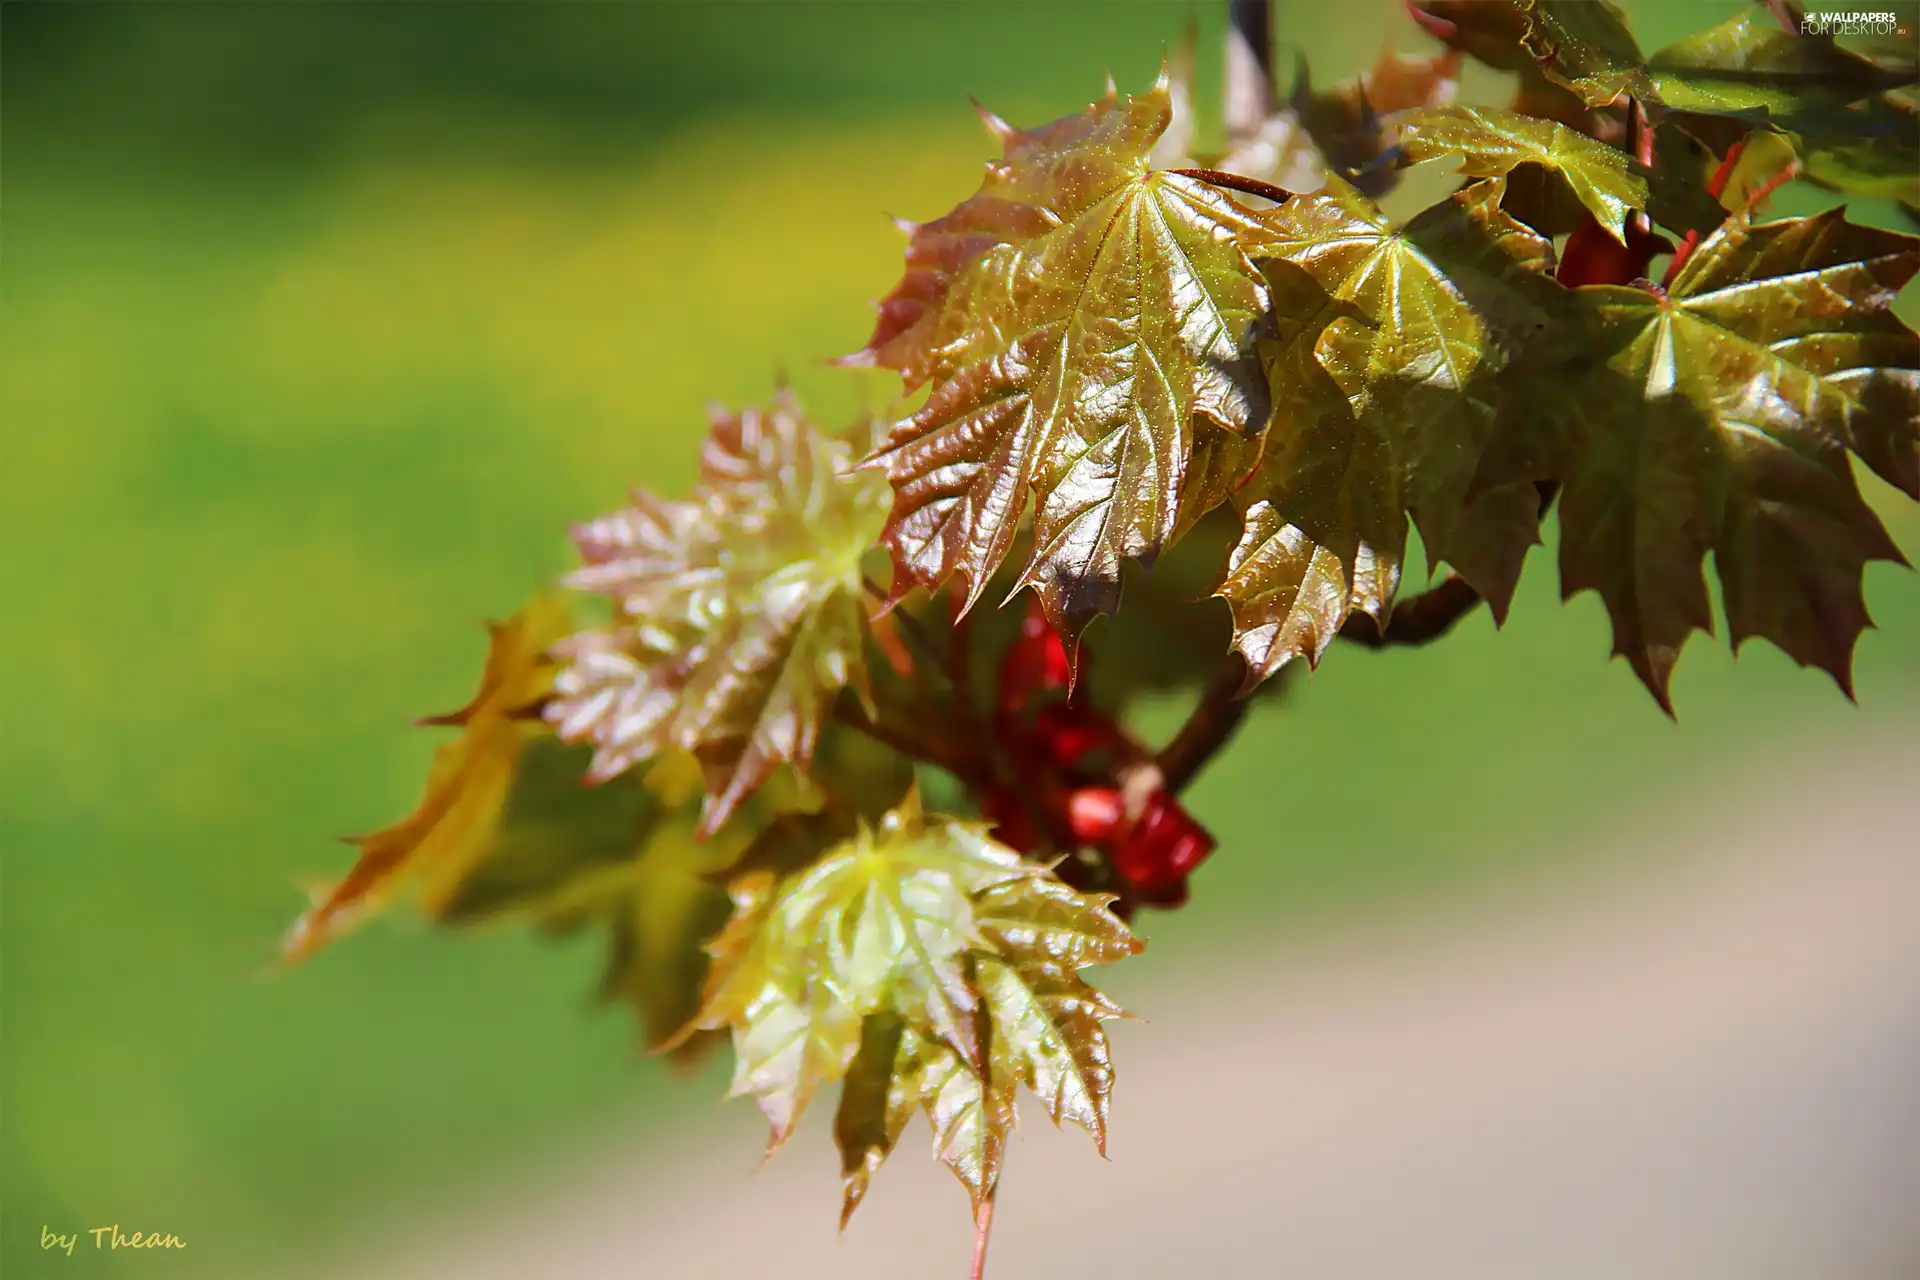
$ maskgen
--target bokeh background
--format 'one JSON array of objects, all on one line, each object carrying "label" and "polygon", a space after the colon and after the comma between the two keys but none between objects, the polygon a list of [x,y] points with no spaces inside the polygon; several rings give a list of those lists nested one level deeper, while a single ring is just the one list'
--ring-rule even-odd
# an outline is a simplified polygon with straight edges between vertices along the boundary
[{"label": "bokeh background", "polygon": [[[930,217],[971,191],[990,149],[965,95],[1029,124],[1097,97],[1106,72],[1138,90],[1191,18],[1201,32],[1201,103],[1214,102],[1224,4],[200,4],[162,3],[8,4],[0,12],[0,417],[0,565],[8,616],[0,632],[0,854],[4,859],[1,1270],[25,1276],[374,1274],[403,1239],[429,1270],[438,1238],[616,1152],[625,1178],[671,1177],[723,1136],[736,1158],[692,1185],[723,1223],[756,1158],[747,1103],[717,1121],[724,1063],[683,1082],[634,1053],[625,1012],[591,1008],[597,944],[544,945],[512,931],[445,937],[383,920],[289,976],[271,974],[277,936],[302,903],[295,880],[345,866],[332,835],[375,827],[409,808],[435,738],[404,723],[462,700],[482,653],[481,618],[501,616],[568,562],[563,530],[641,481],[673,492],[690,481],[707,403],[761,400],[783,372],[822,419],[839,422],[887,398],[887,386],[822,364],[860,344],[901,249],[883,214]],[[1842,821],[1872,760],[1900,762],[1872,794],[1893,807],[1878,838],[1920,858],[1908,744],[1920,739],[1920,580],[1895,566],[1870,566],[1856,706],[1770,648],[1695,640],[1676,678],[1677,728],[1607,656],[1607,622],[1591,595],[1563,607],[1543,548],[1502,633],[1478,616],[1430,651],[1340,653],[1257,720],[1192,795],[1222,843],[1186,911],[1145,920],[1153,945],[1128,987],[1161,1009],[1217,1009],[1215,1040],[1171,1016],[1125,1033],[1138,1046],[1163,1022],[1230,1064],[1288,967],[1261,947],[1523,882],[1573,902],[1598,866],[1663,881],[1667,816],[1727,857],[1765,827],[1818,857],[1857,841]],[[1386,40],[1425,47],[1387,3],[1285,4],[1281,30],[1327,80],[1358,73]],[[182,1236],[179,1255],[43,1254],[39,1234],[112,1224]],[[1629,4],[1650,46],[1727,15],[1733,1]],[[832,1261],[833,1167],[816,1151],[803,1162],[820,1224],[788,1257]],[[698,1261],[649,1270],[645,1193],[608,1195],[608,1215],[633,1215],[631,1275],[731,1274]],[[1158,1057],[1122,1111],[1178,1115],[1180,1070]],[[1260,1236],[1260,1221],[1166,1213],[1156,1238]],[[1903,548],[1920,556],[1920,519],[1865,477]],[[1789,894],[1758,957],[1790,950],[1798,927]],[[1884,993],[1913,994],[1915,951],[1894,949]],[[963,1243],[963,1198],[946,1187],[939,1207]],[[1314,1107],[1355,1104],[1335,1072]],[[1920,1114],[1918,1076],[1887,1097]],[[1249,1061],[1240,1085],[1260,1097],[1270,1078]],[[1002,1262],[1021,1271],[1019,1225]]]}]

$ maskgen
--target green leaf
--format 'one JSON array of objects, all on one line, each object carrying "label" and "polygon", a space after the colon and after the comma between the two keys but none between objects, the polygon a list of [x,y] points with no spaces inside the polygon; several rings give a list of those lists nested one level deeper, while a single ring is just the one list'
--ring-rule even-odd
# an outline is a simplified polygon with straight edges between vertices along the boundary
[{"label": "green leaf", "polygon": [[[520,760],[512,795],[484,854],[439,914],[443,924],[468,925],[504,918],[524,919],[545,934],[560,936],[604,925],[610,938],[600,986],[601,998],[631,1004],[640,1018],[642,1048],[660,1049],[697,1011],[709,961],[704,946],[729,916],[728,897],[714,878],[739,859],[755,824],[736,819],[712,839],[698,839],[697,820],[702,787],[698,764],[682,752],[656,758],[638,780],[629,775],[598,786],[585,783],[591,752],[544,737],[531,742]],[[704,1038],[678,1047],[678,1056],[689,1059],[707,1047]]]},{"label": "green leaf", "polygon": [[1913,92],[1890,93],[1850,107],[1820,113],[1804,112],[1783,126],[1791,129],[1795,148],[1802,158],[1804,178],[1815,184],[1845,194],[1920,204],[1920,110],[1916,110]]},{"label": "green leaf", "polygon": [[1643,57],[1620,11],[1606,0],[1522,0],[1527,20],[1526,45],[1548,77],[1570,88],[1591,106],[1603,106],[1626,93],[1651,108],[1761,118],[1790,116],[1809,109],[1845,106],[1912,80],[1907,72],[1882,68],[1818,33],[1786,32],[1763,6],[1750,6],[1728,20]]},{"label": "green leaf", "polygon": [[1659,102],[1671,110],[1790,118],[1807,110],[1842,107],[1914,80],[1909,71],[1885,69],[1837,44],[1831,36],[1811,31],[1786,32],[1764,5],[1751,5],[1727,21],[1661,49],[1646,60],[1646,68],[1656,86]]},{"label": "green leaf", "polygon": [[951,376],[935,382],[922,409],[898,423],[868,462],[885,472],[896,492],[884,538],[896,562],[898,594],[916,582],[931,588],[958,574],[971,604],[1010,549],[1031,495],[1035,500],[1034,551],[1018,585],[1034,586],[1055,625],[1076,636],[1087,619],[1117,607],[1122,562],[1155,557],[1176,530],[1196,450],[1195,415],[1234,431],[1255,432],[1266,411],[1250,335],[1267,304],[1263,284],[1243,248],[1262,234],[1262,217],[1202,181],[1147,169],[1147,151],[1170,114],[1165,76],[1147,97],[1127,107],[1155,119],[1155,128],[1080,148],[1076,164],[1062,164],[1056,228],[1022,245],[1003,245],[973,263],[952,289],[942,322],[954,335],[941,349],[960,353]]},{"label": "green leaf", "polygon": [[545,713],[563,739],[595,745],[594,779],[607,779],[669,747],[692,751],[706,768],[709,795],[701,829],[708,834],[783,761],[805,774],[823,723],[843,687],[864,696],[866,619],[861,562],[884,523],[885,488],[876,477],[848,471],[853,449],[809,425],[784,392],[770,410],[716,416],[703,456],[702,484],[692,499],[676,503],[637,493],[632,506],[574,531],[586,566],[569,577],[569,585],[609,595],[620,612],[614,627],[577,634],[554,649],[565,661]]},{"label": "green leaf", "polygon": [[909,1026],[895,1013],[889,1010],[869,1015],[863,1021],[861,1043],[845,1079],[835,1122],[835,1142],[841,1153],[844,1192],[841,1222],[843,1229],[865,1194],[872,1178],[897,1143],[909,1120],[922,1105],[922,1077],[929,1059],[958,1062]]},{"label": "green leaf", "polygon": [[1525,46],[1549,78],[1573,90],[1590,106],[1604,106],[1624,94],[1639,98],[1644,103],[1658,101],[1657,93],[1623,13],[1609,0],[1519,0],[1526,20]]},{"label": "green leaf", "polygon": [[1519,482],[1469,501],[1469,488],[1495,427],[1496,379],[1520,350],[1548,329],[1561,292],[1546,279],[1553,259],[1548,243],[1500,211],[1501,182],[1479,183],[1398,228],[1358,192],[1336,180],[1322,193],[1294,198],[1274,216],[1275,239],[1259,251],[1281,315],[1316,317],[1266,349],[1275,410],[1260,470],[1239,495],[1245,509],[1245,527],[1218,592],[1233,609],[1237,646],[1258,678],[1300,655],[1315,664],[1350,612],[1357,608],[1384,624],[1399,580],[1409,512],[1434,556],[1455,566],[1502,616],[1527,549],[1537,538],[1537,494]]},{"label": "green leaf", "polygon": [[1901,556],[1857,490],[1847,459],[1848,448],[1909,495],[1920,491],[1920,340],[1890,312],[1895,293],[1920,267],[1920,240],[1850,224],[1835,210],[1815,217],[1754,225],[1742,216],[1698,247],[1665,295],[1607,285],[1573,291],[1589,326],[1582,357],[1537,372],[1536,393],[1510,407],[1521,426],[1487,463],[1486,479],[1499,483],[1520,475],[1560,478],[1562,593],[1597,590],[1612,616],[1615,648],[1670,713],[1670,672],[1688,635],[1713,625],[1701,563],[1708,550],[1716,557],[1733,644],[1755,635],[1772,640],[1803,665],[1818,665],[1849,690],[1851,649],[1867,618],[1860,590],[1864,563]]},{"label": "green leaf", "polygon": [[1555,122],[1487,108],[1450,106],[1409,110],[1389,119],[1399,132],[1401,152],[1407,161],[1414,162],[1459,155],[1461,175],[1471,178],[1502,177],[1521,164],[1533,163],[1558,173],[1575,196],[1616,239],[1624,243],[1627,213],[1648,206],[1647,180],[1630,171],[1626,154]]},{"label": "green leaf", "polygon": [[[1022,1082],[1039,1094],[1054,1120],[1080,1123],[1104,1146],[1113,1072],[1102,1023],[1122,1013],[1078,977],[1079,968],[1136,953],[1141,944],[1108,909],[1109,898],[1084,896],[985,836],[979,825],[921,814],[912,797],[875,827],[833,841],[831,825],[813,825],[823,845],[812,861],[780,877],[750,856],[734,883],[735,915],[713,944],[714,966],[703,1008],[690,1028],[732,1028],[737,1058],[734,1094],[753,1093],[772,1125],[771,1146],[782,1144],[819,1088],[845,1077],[836,1128],[846,1186],[844,1214],[851,1214],[914,1109],[926,1109],[934,1125],[936,1150],[980,1202],[991,1195],[1014,1118],[1013,1089]],[[789,826],[786,849],[768,862],[790,860],[798,828]]]}]

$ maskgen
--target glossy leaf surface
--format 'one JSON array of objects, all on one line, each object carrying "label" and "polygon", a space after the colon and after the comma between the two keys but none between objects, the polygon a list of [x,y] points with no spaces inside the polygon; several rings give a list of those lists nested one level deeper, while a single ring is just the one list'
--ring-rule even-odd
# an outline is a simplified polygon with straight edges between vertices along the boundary
[{"label": "glossy leaf surface", "polygon": [[1459,156],[1461,175],[1471,178],[1503,177],[1522,164],[1535,164],[1559,174],[1573,194],[1616,239],[1624,240],[1627,213],[1647,208],[1647,180],[1631,172],[1626,155],[1558,123],[1486,108],[1454,106],[1411,110],[1392,117],[1391,122],[1399,132],[1402,155],[1410,162]]},{"label": "glossy leaf surface", "polygon": [[1574,291],[1590,331],[1579,359],[1540,373],[1539,394],[1515,402],[1517,454],[1488,469],[1488,478],[1557,477],[1565,481],[1560,504],[1562,591],[1597,590],[1613,619],[1614,645],[1666,709],[1671,670],[1690,632],[1713,626],[1701,561],[1713,551],[1734,644],[1755,635],[1772,640],[1801,663],[1825,668],[1846,690],[1854,641],[1867,622],[1860,577],[1866,561],[1901,557],[1856,488],[1846,457],[1849,449],[1909,495],[1920,491],[1915,425],[1920,423],[1920,340],[1889,311],[1894,294],[1920,267],[1920,240],[1849,224],[1837,211],[1816,217],[1755,225],[1738,218],[1696,250],[1664,296],[1643,289],[1605,286]]},{"label": "glossy leaf surface", "polygon": [[1019,585],[1035,587],[1055,624],[1075,634],[1091,616],[1116,608],[1123,561],[1154,557],[1176,530],[1196,453],[1196,415],[1231,431],[1256,432],[1266,409],[1252,349],[1252,327],[1266,307],[1264,287],[1245,252],[1263,236],[1264,217],[1194,177],[1148,170],[1147,151],[1171,116],[1165,76],[1126,112],[1153,120],[1153,128],[1082,146],[1058,171],[1075,179],[1055,201],[1060,225],[1025,244],[1000,246],[975,262],[950,290],[940,327],[953,335],[939,350],[958,353],[952,375],[935,382],[922,409],[897,424],[868,464],[883,470],[895,488],[895,505],[883,536],[895,559],[898,593],[915,582],[932,588],[957,575],[971,603],[1011,547],[1031,496],[1034,549]]},{"label": "glossy leaf surface", "polygon": [[714,945],[715,967],[696,1027],[732,1029],[737,1062],[733,1093],[754,1095],[772,1125],[771,1145],[779,1146],[822,1087],[845,1078],[836,1129],[842,1152],[849,1214],[915,1109],[925,1109],[935,1128],[935,1149],[980,1202],[992,1194],[1013,1120],[1013,1090],[1022,1083],[1039,1094],[1053,1119],[1080,1123],[1103,1145],[1113,1073],[1102,1023],[1121,1012],[1078,977],[1078,969],[1132,955],[1141,945],[1099,898],[1078,894],[1038,865],[987,838],[979,825],[922,814],[913,798],[874,827],[823,845],[813,860],[781,876],[758,865],[735,878],[735,914]]},{"label": "glossy leaf surface", "polygon": [[1493,381],[1519,350],[1547,330],[1559,292],[1544,280],[1553,263],[1549,244],[1499,210],[1499,180],[1476,185],[1399,228],[1355,190],[1335,179],[1324,192],[1296,198],[1276,214],[1277,239],[1261,252],[1280,306],[1305,316],[1318,304],[1321,318],[1267,349],[1275,411],[1260,471],[1241,493],[1246,526],[1218,592],[1234,608],[1237,647],[1262,677],[1298,655],[1316,663],[1350,612],[1360,610],[1384,625],[1400,576],[1409,512],[1435,557],[1451,563],[1502,612],[1537,529],[1537,494],[1517,483],[1467,500],[1469,487],[1495,425]]},{"label": "glossy leaf surface", "polygon": [[709,795],[702,830],[710,832],[783,761],[805,771],[825,719],[842,688],[864,691],[866,619],[861,561],[884,521],[885,488],[875,476],[849,471],[853,450],[810,425],[785,395],[768,410],[716,416],[704,451],[701,485],[691,500],[667,501],[640,492],[630,507],[574,530],[585,565],[568,578],[569,585],[610,596],[620,613],[613,627],[578,634],[555,648],[564,661],[545,714],[563,739],[594,744],[593,778],[606,779],[671,747],[694,752],[706,769]]}]

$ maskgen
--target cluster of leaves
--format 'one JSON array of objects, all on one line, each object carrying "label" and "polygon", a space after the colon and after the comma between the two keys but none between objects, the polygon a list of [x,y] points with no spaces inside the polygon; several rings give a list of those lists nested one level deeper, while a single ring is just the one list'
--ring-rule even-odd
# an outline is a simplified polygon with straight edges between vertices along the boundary
[{"label": "cluster of leaves", "polygon": [[[1856,484],[1852,460],[1920,499],[1920,339],[1893,314],[1894,297],[1920,267],[1920,240],[1822,215],[1762,222],[1757,206],[1785,181],[1917,203],[1912,63],[1788,30],[1798,12],[1778,0],[1647,57],[1605,0],[1419,0],[1408,8],[1446,53],[1385,59],[1357,84],[1319,92],[1302,65],[1290,93],[1230,82],[1225,147],[1203,154],[1184,74],[1028,131],[981,113],[1002,151],[973,196],[907,232],[906,269],[854,363],[898,372],[904,396],[891,420],[836,436],[813,425],[784,392],[768,409],[715,415],[690,499],[649,495],[574,531],[582,562],[565,585],[606,598],[609,621],[577,631],[562,604],[542,597],[495,631],[479,694],[458,713],[412,817],[357,841],[361,857],[288,934],[296,958],[411,885],[427,917],[454,923],[512,915],[559,932],[604,920],[613,939],[605,989],[641,1009],[648,1046],[686,1055],[724,1031],[779,1146],[821,1087],[843,1081],[837,1123],[849,1214],[916,1110],[987,1223],[1020,1083],[1104,1145],[1113,1074],[1104,1022],[1120,1014],[1079,973],[1140,949],[1124,918],[1141,907],[1175,905],[1212,842],[1176,796],[1237,721],[1247,690],[1343,636],[1372,644],[1426,641],[1482,601],[1502,621],[1544,519],[1558,518],[1562,593],[1596,590],[1612,619],[1614,645],[1663,707],[1682,645],[1713,622],[1704,568],[1711,551],[1733,644],[1758,635],[1849,688],[1866,562],[1902,558]],[[1181,734],[1155,752],[1123,726],[1128,694],[1188,680],[1205,687]],[[1403,218],[1383,209],[1405,168],[1453,163],[1458,189]],[[1463,57],[1518,76],[1507,108],[1454,102]],[[1449,576],[1424,593],[1398,600],[1411,529]],[[982,595],[1030,591],[1036,609],[971,612]],[[1096,691],[1079,672],[1084,640],[1102,653]],[[1202,624],[1209,592],[1232,620],[1215,635]],[[956,812],[924,813],[920,780]]]}]

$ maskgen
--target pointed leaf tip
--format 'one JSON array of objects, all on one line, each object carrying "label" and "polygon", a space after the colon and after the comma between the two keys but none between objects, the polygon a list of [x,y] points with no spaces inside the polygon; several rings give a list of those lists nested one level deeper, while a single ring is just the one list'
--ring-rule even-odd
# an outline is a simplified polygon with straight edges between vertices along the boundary
[{"label": "pointed leaf tip", "polygon": [[986,107],[976,98],[969,95],[969,100],[977,117],[991,136],[998,142],[1003,144],[1017,133],[1015,129],[995,113]]}]

